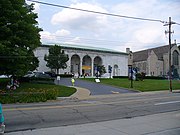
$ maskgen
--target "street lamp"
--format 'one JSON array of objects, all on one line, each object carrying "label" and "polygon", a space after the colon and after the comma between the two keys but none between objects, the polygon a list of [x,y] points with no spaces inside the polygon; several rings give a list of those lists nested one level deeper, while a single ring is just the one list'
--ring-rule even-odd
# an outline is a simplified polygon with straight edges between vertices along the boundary
[{"label": "street lamp", "polygon": [[[133,66],[132,68],[133,62],[133,54],[131,50],[130,52],[130,48],[126,48],[126,53],[128,53],[128,76],[130,77],[131,83],[131,88],[133,88]],[[130,74],[129,75],[129,73],[130,73]]]},{"label": "street lamp", "polygon": [[132,65],[128,65],[130,72],[130,76],[131,84],[131,88],[133,88],[133,70]]}]

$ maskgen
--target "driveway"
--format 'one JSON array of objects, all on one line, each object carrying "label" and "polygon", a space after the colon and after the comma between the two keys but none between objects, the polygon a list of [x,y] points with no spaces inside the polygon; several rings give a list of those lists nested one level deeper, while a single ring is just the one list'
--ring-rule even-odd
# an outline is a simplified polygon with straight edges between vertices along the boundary
[{"label": "driveway", "polygon": [[[75,84],[75,86],[84,88],[88,89],[91,93],[91,95],[102,95],[116,93],[134,93],[138,91],[127,90],[129,89],[117,88],[112,86],[106,85],[100,83],[85,81],[78,79],[76,79]],[[71,78],[61,78],[58,83],[56,80],[56,82],[57,84],[62,85],[68,86],[72,86],[71,82]]]}]

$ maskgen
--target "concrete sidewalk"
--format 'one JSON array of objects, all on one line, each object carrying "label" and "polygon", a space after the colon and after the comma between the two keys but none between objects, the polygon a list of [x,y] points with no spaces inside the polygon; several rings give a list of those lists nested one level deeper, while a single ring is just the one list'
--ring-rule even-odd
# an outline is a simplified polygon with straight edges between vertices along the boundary
[{"label": "concrete sidewalk", "polygon": [[163,113],[157,114],[144,116],[127,119],[121,119],[108,121],[92,123],[76,125],[65,126],[61,127],[56,127],[32,130],[7,133],[4,135],[180,135],[180,111],[176,111],[174,112]]},{"label": "concrete sidewalk", "polygon": [[90,91],[88,89],[77,87],[75,87],[77,90],[74,94],[69,97],[72,98],[76,98],[80,100],[86,99],[89,98],[90,94]]}]

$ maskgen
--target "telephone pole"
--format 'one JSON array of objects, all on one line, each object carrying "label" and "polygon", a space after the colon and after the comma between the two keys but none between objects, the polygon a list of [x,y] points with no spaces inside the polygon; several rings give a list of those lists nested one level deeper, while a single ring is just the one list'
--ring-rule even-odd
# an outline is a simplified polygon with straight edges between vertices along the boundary
[{"label": "telephone pole", "polygon": [[172,33],[171,28],[172,24],[176,24],[176,23],[171,21],[171,17],[169,17],[169,22],[166,22],[164,26],[170,26],[168,27],[169,29],[170,30],[166,31],[165,32],[166,35],[168,32],[169,36],[169,89],[171,93],[172,91],[172,71],[171,58],[171,47],[172,49],[171,40],[171,35],[173,32]]}]

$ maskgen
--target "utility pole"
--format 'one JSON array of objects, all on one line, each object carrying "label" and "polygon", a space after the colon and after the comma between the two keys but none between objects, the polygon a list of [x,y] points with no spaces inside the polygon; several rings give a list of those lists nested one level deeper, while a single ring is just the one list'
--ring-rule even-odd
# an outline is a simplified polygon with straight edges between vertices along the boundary
[{"label": "utility pole", "polygon": [[169,89],[171,93],[172,91],[172,71],[171,58],[171,47],[172,49],[171,40],[171,35],[173,32],[172,33],[171,28],[172,24],[176,24],[175,23],[171,21],[171,17],[169,17],[169,22],[165,22],[167,23],[163,26],[169,26],[169,30],[164,32],[166,33],[164,34],[167,34],[168,32],[169,36]]}]

